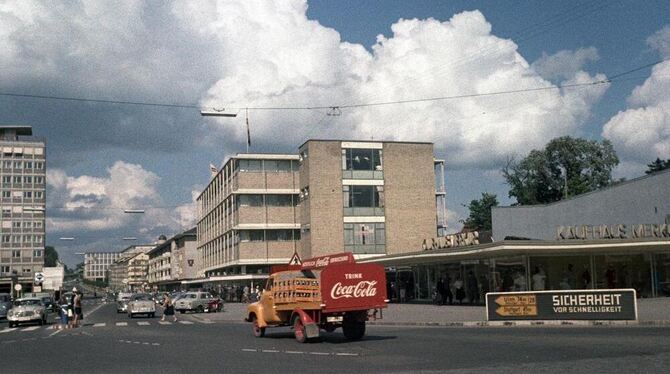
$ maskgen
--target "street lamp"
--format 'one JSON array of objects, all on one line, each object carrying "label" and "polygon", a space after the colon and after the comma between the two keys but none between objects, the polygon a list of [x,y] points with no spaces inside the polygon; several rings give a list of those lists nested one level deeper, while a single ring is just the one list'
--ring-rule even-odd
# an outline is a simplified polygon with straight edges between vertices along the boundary
[{"label": "street lamp", "polygon": [[131,241],[136,240],[138,239],[135,237],[124,237],[123,240],[127,241]]},{"label": "street lamp", "polygon": [[220,109],[221,110],[213,108],[212,110],[201,110],[200,112],[201,116],[222,117],[236,117],[237,113],[226,112],[224,108]]},{"label": "street lamp", "polygon": [[124,209],[124,213],[133,214],[141,214],[145,213],[145,210],[143,209]]},{"label": "street lamp", "polygon": [[72,237],[60,237],[59,240],[66,241],[72,241],[76,238]]}]

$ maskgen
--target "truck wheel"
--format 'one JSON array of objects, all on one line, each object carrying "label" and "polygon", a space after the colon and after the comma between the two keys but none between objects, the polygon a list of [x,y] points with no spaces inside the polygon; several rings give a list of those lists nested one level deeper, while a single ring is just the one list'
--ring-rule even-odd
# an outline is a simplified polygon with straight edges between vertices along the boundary
[{"label": "truck wheel", "polygon": [[301,316],[295,316],[293,322],[293,327],[296,340],[300,343],[304,343],[307,341],[305,327],[300,317]]},{"label": "truck wheel", "polygon": [[360,340],[365,334],[365,321],[357,321],[353,318],[349,319],[345,318],[342,326],[345,337],[349,340]]},{"label": "truck wheel", "polygon": [[266,328],[264,327],[260,327],[258,321],[256,317],[254,316],[252,320],[253,328],[253,333],[255,337],[264,337]]}]

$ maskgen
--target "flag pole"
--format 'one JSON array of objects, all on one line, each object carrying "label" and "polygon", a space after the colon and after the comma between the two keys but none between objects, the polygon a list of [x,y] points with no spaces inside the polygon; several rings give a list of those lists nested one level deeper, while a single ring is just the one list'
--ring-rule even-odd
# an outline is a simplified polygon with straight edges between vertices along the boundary
[{"label": "flag pole", "polygon": [[245,108],[246,120],[247,134],[247,138],[246,153],[249,153],[250,139],[249,119],[248,112],[248,108]]}]

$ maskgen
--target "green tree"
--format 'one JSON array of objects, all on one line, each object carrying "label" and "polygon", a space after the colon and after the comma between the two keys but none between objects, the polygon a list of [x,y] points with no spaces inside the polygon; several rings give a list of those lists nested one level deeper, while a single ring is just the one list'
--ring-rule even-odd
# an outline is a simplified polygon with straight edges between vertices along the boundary
[{"label": "green tree", "polygon": [[482,193],[481,199],[473,200],[466,206],[469,210],[469,217],[463,222],[466,227],[480,231],[487,231],[492,229],[492,222],[491,211],[493,206],[498,206],[497,196],[494,194],[486,193]]},{"label": "green tree", "polygon": [[44,259],[45,263],[44,266],[47,267],[53,267],[57,266],[57,262],[59,258],[58,252],[57,252],[53,246],[46,246],[45,248]]},{"label": "green tree", "polygon": [[543,150],[533,150],[525,158],[518,162],[512,158],[502,171],[507,183],[510,187],[509,196],[516,198],[518,205],[527,205],[548,203],[558,201],[568,196],[574,196],[602,188],[612,184],[612,170],[620,162],[611,144],[607,139],[600,142],[566,136],[557,138],[549,142]]},{"label": "green tree", "polygon": [[649,169],[645,171],[645,174],[651,174],[662,170],[669,169],[670,169],[670,159],[666,160],[662,160],[658,157],[656,160],[651,163],[647,165]]}]

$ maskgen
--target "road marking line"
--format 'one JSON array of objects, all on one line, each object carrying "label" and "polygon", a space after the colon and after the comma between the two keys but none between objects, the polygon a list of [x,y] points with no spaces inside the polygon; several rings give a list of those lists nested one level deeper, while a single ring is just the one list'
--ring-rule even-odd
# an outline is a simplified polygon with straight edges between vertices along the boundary
[{"label": "road marking line", "polygon": [[283,353],[292,354],[304,354],[304,352],[296,351],[286,351]]},{"label": "road marking line", "polygon": [[140,342],[138,341],[134,341],[133,344],[140,344]]},{"label": "road marking line", "polygon": [[166,321],[159,321],[158,323],[161,325],[170,325],[173,323]]},{"label": "road marking line", "polygon": [[138,325],[142,326],[146,326],[150,325],[150,323],[145,321],[141,321],[143,322],[137,322]]},{"label": "road marking line", "polygon": [[257,352],[257,350],[255,349],[242,349],[242,351],[249,352]]},{"label": "road marking line", "polygon": [[158,346],[161,344],[157,343],[152,343],[153,346]]},{"label": "road marking line", "polygon": [[117,321],[116,326],[126,326],[129,324],[126,322],[118,322]]},{"label": "road marking line", "polygon": [[143,342],[142,344],[144,345],[148,345],[151,343],[147,342]]},{"label": "road marking line", "polygon": [[56,331],[52,333],[47,337],[51,337],[61,332],[62,331],[64,330],[56,330]]},{"label": "road marking line", "polygon": [[7,328],[3,330],[0,330],[0,334],[5,333],[6,333],[17,330],[17,328]]},{"label": "road marking line", "polygon": [[330,353],[324,352],[309,352],[309,354],[314,355],[330,355]]},{"label": "road marking line", "polygon": [[106,325],[106,323],[97,323],[92,326],[94,327],[105,327]]},{"label": "road marking line", "polygon": [[27,332],[36,330],[40,328],[42,326],[30,326],[32,327],[28,327],[21,330],[23,332]]},{"label": "road marking line", "polygon": [[193,324],[193,322],[189,321],[183,321],[179,320],[181,321],[177,321],[182,324],[189,325]]},{"label": "road marking line", "polygon": [[340,356],[359,356],[359,354],[355,353],[335,353],[335,355]]},{"label": "road marking line", "polygon": [[278,353],[281,351],[275,350],[261,350],[261,352],[268,353]]}]

